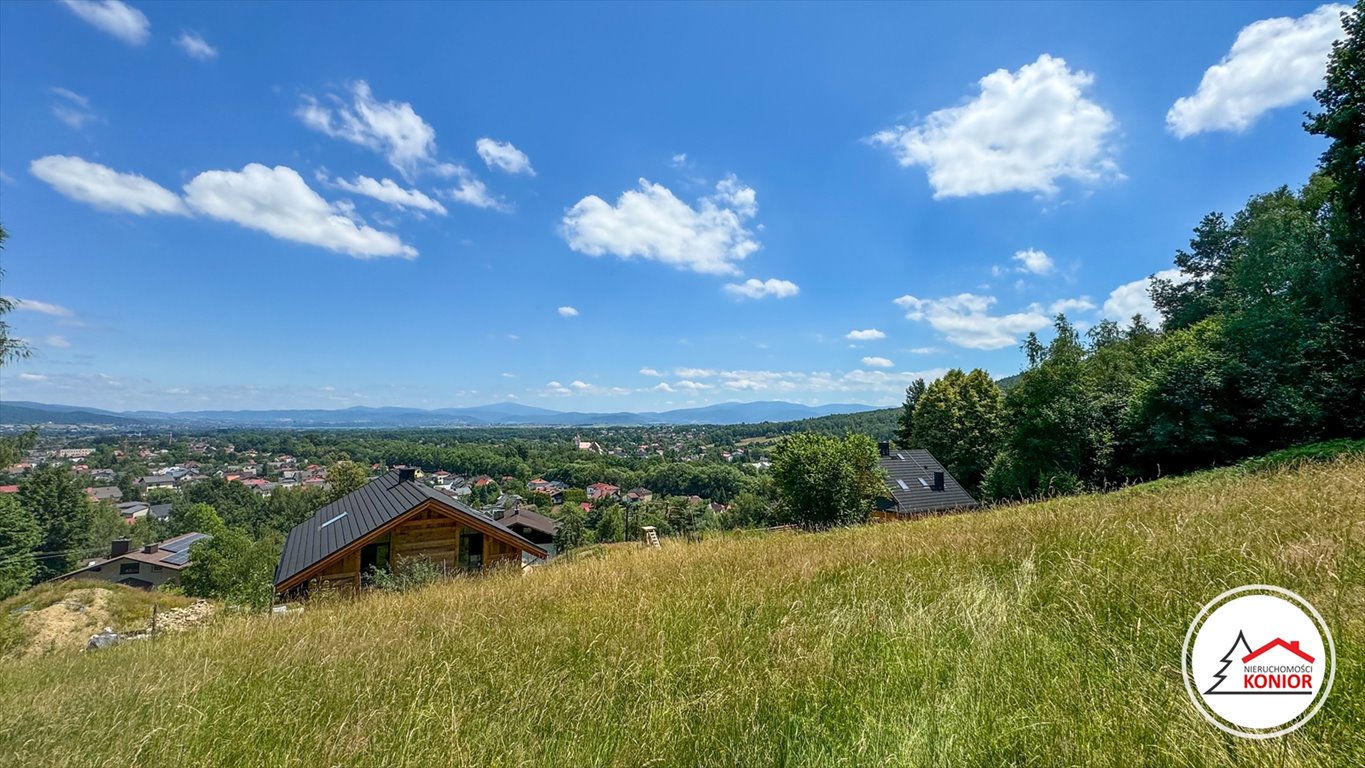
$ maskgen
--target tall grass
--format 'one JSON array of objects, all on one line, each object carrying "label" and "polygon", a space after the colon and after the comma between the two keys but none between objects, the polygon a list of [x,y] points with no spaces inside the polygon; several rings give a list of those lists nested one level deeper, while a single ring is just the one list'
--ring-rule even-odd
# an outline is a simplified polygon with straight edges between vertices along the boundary
[{"label": "tall grass", "polygon": [[[309,609],[298,616],[229,618],[207,630],[99,652],[10,663],[0,668],[0,753],[10,765],[77,766],[721,766],[1048,765],[1306,766],[1365,765],[1365,460],[1353,458],[1247,474],[1219,473],[987,512],[808,534],[736,535],[555,564],[525,578],[509,572]],[[1317,606],[1334,632],[1338,657],[1337,683],[1318,717],[1294,734],[1267,743],[1240,740],[1215,730],[1192,709],[1181,682],[1180,655],[1187,624],[1206,600],[1244,583],[1274,583],[1298,591]]]}]

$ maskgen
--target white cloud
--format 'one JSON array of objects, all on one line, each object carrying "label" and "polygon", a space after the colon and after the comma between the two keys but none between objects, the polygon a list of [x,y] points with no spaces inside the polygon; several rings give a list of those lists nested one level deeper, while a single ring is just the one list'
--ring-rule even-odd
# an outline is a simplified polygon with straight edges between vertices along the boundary
[{"label": "white cloud", "polygon": [[844,337],[851,340],[865,341],[878,340],[886,338],[886,334],[879,330],[875,329],[857,330],[852,330]]},{"label": "white cloud", "polygon": [[718,183],[715,196],[702,198],[695,209],[683,202],[664,186],[640,178],[639,189],[623,192],[614,207],[595,195],[584,197],[565,214],[561,233],[571,249],[592,256],[611,254],[624,259],[639,258],[658,261],[677,268],[708,274],[733,275],[740,273],[736,264],[761,247],[744,224],[757,213],[756,194],[732,176]]},{"label": "white cloud", "polygon": [[742,283],[731,283],[724,286],[725,291],[737,297],[753,299],[760,299],[770,296],[781,299],[797,295],[800,288],[794,283],[786,280],[774,279],[760,280],[751,278]]},{"label": "white cloud", "polygon": [[352,207],[343,202],[329,203],[311,189],[296,171],[282,165],[272,169],[253,162],[239,171],[209,171],[201,173],[184,186],[184,198],[139,175],[122,173],[76,157],[55,155],[36,159],[29,168],[33,174],[67,197],[108,210],[120,210],[138,214],[203,215],[232,222],[288,240],[310,244],[362,258],[381,256],[415,257],[418,251],[403,243],[397,235],[372,229],[356,217]]},{"label": "white cloud", "polygon": [[916,126],[900,126],[876,133],[870,141],[889,148],[902,166],[925,166],[936,199],[1019,191],[1054,194],[1061,178],[1092,184],[1110,178],[1121,178],[1108,138],[1118,125],[1110,113],[1083,95],[1094,79],[1089,73],[1069,70],[1064,60],[1045,54],[1013,73],[1002,68],[980,79],[980,95],[964,105],[937,110]]},{"label": "white cloud", "polygon": [[35,159],[30,165],[30,172],[66,197],[109,211],[125,211],[139,215],[152,214],[187,214],[181,199],[174,193],[140,175],[120,173],[106,166],[89,162],[77,157],[61,155],[52,155]]},{"label": "white cloud", "polygon": [[480,208],[498,210],[506,212],[511,209],[500,200],[492,196],[488,191],[486,185],[471,172],[462,166],[447,164],[442,166],[441,174],[456,176],[459,185],[450,189],[445,193],[452,200]]},{"label": "white cloud", "polygon": [[74,311],[59,305],[28,299],[11,299],[14,305],[14,309],[18,311],[29,311],[56,317],[67,318],[74,317]]},{"label": "white cloud", "polygon": [[546,384],[545,390],[545,394],[561,396],[569,395],[573,393],[571,389],[564,387],[559,381],[551,381]]},{"label": "white cloud", "polygon": [[579,315],[579,311],[575,307],[569,306],[560,306],[557,311],[560,316],[565,317],[574,317]]},{"label": "white cloud", "polygon": [[1053,261],[1045,252],[1031,248],[1014,253],[1013,260],[1019,263],[1018,271],[1039,275],[1048,275],[1053,269],[1054,265]]},{"label": "white cloud", "polygon": [[150,34],[150,22],[142,12],[117,0],[62,0],[63,4],[84,21],[109,34],[131,45],[140,46],[146,42]]},{"label": "white cloud", "polygon": [[676,168],[681,168],[686,167],[688,160],[686,153],[679,153],[673,155],[670,161],[671,165]]},{"label": "white cloud", "polygon": [[1167,128],[1180,139],[1202,132],[1220,130],[1243,131],[1264,112],[1308,99],[1322,85],[1332,42],[1342,36],[1341,13],[1350,10],[1349,6],[1334,4],[1322,6],[1300,18],[1280,17],[1257,21],[1241,29],[1229,53],[1205,72],[1195,94],[1178,99],[1166,115]]},{"label": "white cloud", "polygon": [[987,350],[1003,348],[1017,343],[1019,336],[1027,332],[1040,330],[1049,324],[1049,319],[1037,305],[1030,306],[1026,311],[1002,315],[991,315],[988,310],[997,302],[994,297],[964,293],[939,299],[921,299],[908,295],[897,298],[894,303],[906,310],[907,320],[926,321],[950,343],[967,348]]},{"label": "white cloud", "polygon": [[1048,314],[1053,316],[1070,312],[1087,312],[1096,308],[1096,305],[1087,298],[1083,296],[1078,298],[1064,299],[1053,302],[1048,308]]},{"label": "white cloud", "polygon": [[651,388],[655,391],[670,393],[674,393],[677,391],[666,382],[662,382]]},{"label": "white cloud", "polygon": [[[1150,298],[1151,276],[1121,285],[1112,291],[1102,307],[1103,317],[1127,324],[1135,315],[1141,315],[1149,325],[1159,325],[1163,319]],[[1157,272],[1154,277],[1179,283],[1189,279],[1178,269],[1173,268]]]},{"label": "white cloud", "polygon": [[644,367],[639,370],[640,374],[645,376],[658,377],[664,375],[659,371],[650,367]]},{"label": "white cloud", "polygon": [[489,168],[495,168],[513,174],[523,173],[534,176],[535,172],[527,155],[508,142],[500,142],[487,137],[476,140],[476,151]]},{"label": "white cloud", "polygon": [[447,213],[446,209],[437,201],[416,189],[405,189],[391,179],[376,180],[370,177],[359,175],[352,182],[339,178],[332,180],[335,186],[346,191],[363,195],[399,208],[408,208],[443,215]]},{"label": "white cloud", "polygon": [[55,87],[50,89],[52,93],[60,98],[51,104],[52,113],[70,128],[80,131],[87,123],[100,119],[91,106],[88,98],[80,94],[65,88]]},{"label": "white cloud", "polygon": [[583,391],[592,389],[592,386],[580,380],[573,380],[569,386],[573,389],[579,391]]},{"label": "white cloud", "polygon": [[278,238],[320,246],[327,249],[361,258],[388,256],[415,257],[418,251],[403,243],[397,235],[373,229],[354,218],[354,214],[337,204],[330,204],[310,188],[297,172],[285,166],[268,167],[253,163],[244,167],[242,171],[205,171],[185,185],[186,201],[196,212],[270,234]]},{"label": "white cloud", "polygon": [[214,59],[218,56],[218,50],[210,44],[199,34],[187,31],[183,31],[175,40],[175,44],[191,57],[203,61]]},{"label": "white cloud", "polygon": [[43,382],[48,380],[48,377],[45,375],[26,372],[22,372],[18,375],[21,380],[35,382]]},{"label": "white cloud", "polygon": [[69,348],[71,345],[69,341],[66,337],[59,335],[50,335],[44,338],[44,343],[48,346],[56,348]]},{"label": "white cloud", "polygon": [[705,383],[684,379],[675,382],[673,386],[679,389],[694,391],[701,391],[715,388],[713,386]]},{"label": "white cloud", "polygon": [[863,365],[870,367],[881,368],[890,368],[895,366],[894,362],[887,358],[876,356],[863,357],[861,361]]},{"label": "white cloud", "polygon": [[328,106],[309,96],[296,113],[306,126],[330,136],[364,146],[383,154],[391,165],[410,181],[419,171],[430,168],[434,164],[436,151],[435,130],[406,102],[380,102],[375,99],[369,86],[364,80],[352,84],[349,104],[335,94],[330,97],[333,106]]},{"label": "white cloud", "polygon": [[934,354],[940,351],[938,348],[932,347],[918,347],[905,350],[910,353],[919,355],[928,354]]}]

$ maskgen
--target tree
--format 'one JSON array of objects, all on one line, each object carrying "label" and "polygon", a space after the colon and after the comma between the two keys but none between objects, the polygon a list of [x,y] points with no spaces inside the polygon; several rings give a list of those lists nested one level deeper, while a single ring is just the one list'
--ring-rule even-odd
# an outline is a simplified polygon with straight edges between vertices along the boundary
[{"label": "tree", "polygon": [[620,507],[610,507],[604,510],[598,523],[596,531],[597,540],[601,542],[615,542],[623,540],[625,533],[624,520]]},{"label": "tree", "polygon": [[984,370],[976,369],[967,375],[960,369],[953,369],[928,387],[918,399],[913,420],[912,444],[930,451],[964,487],[975,492],[999,447],[1003,400],[1001,390]]},{"label": "tree", "polygon": [[353,461],[339,461],[331,466],[327,471],[327,481],[329,488],[329,501],[334,501],[343,497],[365,485],[370,479],[369,468]]},{"label": "tree", "polygon": [[567,553],[584,544],[586,540],[586,528],[583,515],[577,507],[566,507],[559,518],[554,540],[557,552],[562,554]]},{"label": "tree", "polygon": [[[21,339],[14,338],[10,335],[8,323],[2,318],[14,309],[12,300],[0,293],[0,366],[29,357],[32,353],[32,349]],[[0,250],[3,250],[7,234],[5,230],[0,225]],[[3,283],[4,270],[0,268],[0,284]]]},{"label": "tree", "polygon": [[1309,113],[1305,127],[1310,133],[1327,137],[1331,142],[1320,158],[1320,166],[1335,182],[1332,198],[1333,234],[1336,245],[1350,265],[1346,293],[1353,312],[1348,332],[1352,341],[1354,368],[1352,375],[1358,384],[1365,364],[1365,307],[1365,2],[1358,0],[1354,9],[1342,12],[1344,36],[1334,43],[1328,62],[1324,86],[1314,94],[1322,110],[1317,113]]},{"label": "tree", "polygon": [[19,502],[13,494],[0,495],[0,601],[28,588],[32,584],[38,565],[33,553],[41,541],[41,530],[31,514]]},{"label": "tree", "polygon": [[208,504],[202,503],[193,503],[188,505],[173,506],[170,521],[170,531],[172,536],[176,536],[194,532],[203,533],[216,536],[222,533],[226,528],[225,524],[214,508]]},{"label": "tree", "polygon": [[875,443],[866,435],[851,435],[842,439],[814,433],[798,433],[785,438],[773,452],[772,474],[785,518],[790,522],[807,525],[827,525],[863,522],[868,519],[873,501],[882,493],[882,477]]},{"label": "tree", "polygon": [[907,387],[905,399],[898,418],[898,427],[896,437],[898,443],[904,447],[923,447],[914,443],[914,414],[919,401],[926,392],[926,384],[923,378],[917,378]]},{"label": "tree", "polygon": [[278,533],[271,532],[261,539],[255,540],[239,529],[226,529],[212,538],[196,542],[191,548],[191,562],[181,573],[181,586],[187,595],[225,600],[229,604],[256,610],[266,610],[274,601],[273,575],[284,541]]},{"label": "tree", "polygon": [[1095,399],[1084,375],[1085,350],[1074,327],[1061,314],[1054,321],[1055,337],[1044,349],[1033,336],[1025,345],[1031,364],[1004,399],[1004,428],[1000,452],[986,471],[982,489],[987,496],[993,498],[1016,498],[1076,490],[1092,472],[1097,454]]},{"label": "tree", "polygon": [[48,464],[35,471],[19,486],[19,501],[32,516],[42,531],[36,580],[42,581],[72,570],[83,555],[92,551],[91,535],[94,521],[92,506],[86,494],[67,464]]}]

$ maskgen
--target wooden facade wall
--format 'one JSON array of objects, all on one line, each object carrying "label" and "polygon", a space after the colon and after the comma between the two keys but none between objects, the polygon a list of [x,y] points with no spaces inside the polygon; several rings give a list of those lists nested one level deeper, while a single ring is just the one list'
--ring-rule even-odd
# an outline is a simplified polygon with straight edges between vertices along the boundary
[{"label": "wooden facade wall", "polygon": [[392,533],[389,555],[390,563],[396,563],[403,559],[425,558],[449,571],[458,569],[459,536],[462,531],[457,521],[445,515],[431,511],[425,511],[399,525]]}]

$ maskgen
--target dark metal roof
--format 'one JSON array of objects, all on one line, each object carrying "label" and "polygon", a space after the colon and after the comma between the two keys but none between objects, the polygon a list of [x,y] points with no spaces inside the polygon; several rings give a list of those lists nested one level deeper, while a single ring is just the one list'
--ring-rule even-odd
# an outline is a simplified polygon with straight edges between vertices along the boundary
[{"label": "dark metal roof", "polygon": [[394,470],[374,479],[355,491],[317,510],[312,517],[296,526],[288,534],[274,580],[277,586],[425,502],[432,501],[501,530],[512,540],[523,542],[532,552],[542,552],[541,548],[500,523],[483,516],[470,507],[418,482],[400,480],[398,470]]},{"label": "dark metal roof", "polygon": [[550,536],[554,535],[558,528],[558,522],[533,510],[523,509],[516,509],[503,514],[497,521],[508,528],[515,525],[522,525]]},{"label": "dark metal roof", "polygon": [[[921,449],[892,449],[889,456],[880,456],[880,465],[887,475],[886,487],[895,499],[900,513],[907,514],[978,506],[977,502],[929,451]],[[944,472],[944,491],[932,490],[935,472]]]}]

